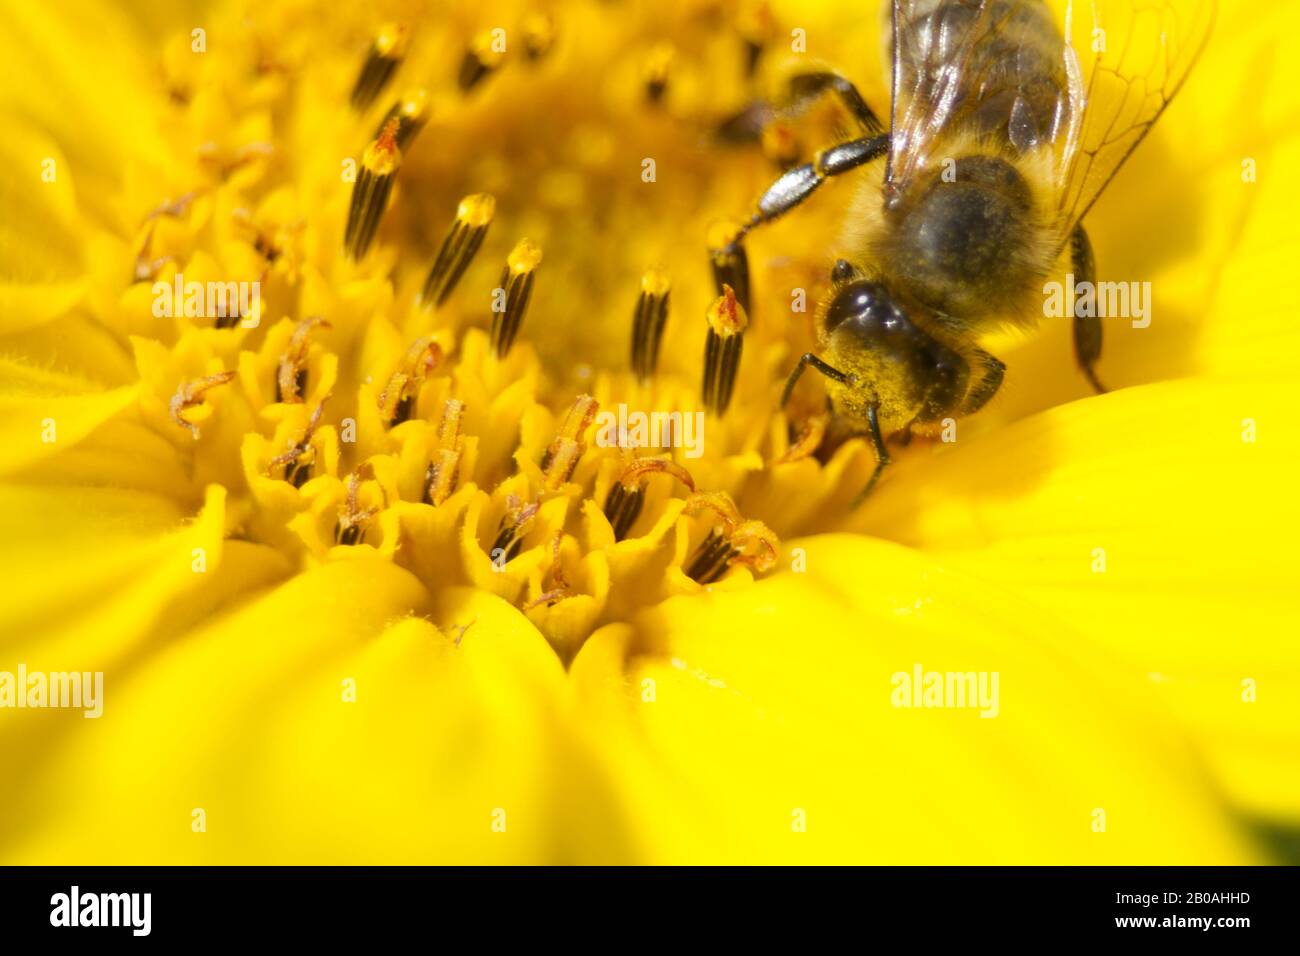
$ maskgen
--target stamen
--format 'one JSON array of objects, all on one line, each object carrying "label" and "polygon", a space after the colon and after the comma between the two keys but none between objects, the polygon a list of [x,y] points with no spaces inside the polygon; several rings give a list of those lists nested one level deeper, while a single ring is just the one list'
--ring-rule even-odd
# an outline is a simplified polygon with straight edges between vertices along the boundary
[{"label": "stamen", "polygon": [[512,494],[507,496],[507,509],[501,520],[498,533],[489,554],[494,556],[499,554],[504,556],[505,563],[511,560],[521,551],[523,539],[526,535],[528,526],[539,510],[539,504],[535,501],[524,506],[518,496]]},{"label": "stamen", "polygon": [[439,505],[454,493],[458,478],[462,447],[460,435],[462,418],[465,406],[463,402],[449,398],[445,404],[438,431],[438,444],[426,473],[425,503]]},{"label": "stamen", "polygon": [[319,316],[311,316],[299,322],[291,336],[289,343],[279,362],[275,387],[275,402],[291,403],[302,403],[307,381],[307,371],[306,367],[310,334],[316,327],[331,328],[330,324]]},{"label": "stamen", "polygon": [[546,55],[553,46],[555,39],[555,24],[549,15],[539,12],[534,12],[527,15],[523,22],[523,29],[526,57],[533,62]]},{"label": "stamen", "polygon": [[401,120],[392,117],[385,124],[379,135],[364,153],[352,195],[344,242],[346,250],[354,260],[360,260],[369,249],[384,211],[401,158],[396,139]]},{"label": "stamen", "polygon": [[705,363],[703,385],[703,401],[707,409],[720,416],[725,412],[730,402],[742,355],[744,332],[749,320],[730,285],[724,285],[722,295],[711,305],[706,314],[709,324],[706,340]]},{"label": "stamen", "polygon": [[458,85],[463,92],[468,92],[490,73],[499,67],[504,57],[504,53],[495,49],[496,40],[491,31],[484,31],[476,36],[466,51],[459,70]]},{"label": "stamen", "polygon": [[573,590],[563,572],[560,551],[563,540],[563,531],[557,531],[554,535],[552,541],[552,548],[553,556],[548,572],[554,586],[529,603],[522,607],[525,611],[535,607],[552,604],[562,599],[573,595]]},{"label": "stamen", "polygon": [[801,155],[802,146],[792,127],[783,121],[777,120],[766,125],[761,134],[761,145],[764,155],[784,171],[797,165]]},{"label": "stamen", "polygon": [[651,473],[667,473],[676,478],[691,491],[695,491],[694,479],[687,470],[670,459],[654,458],[635,458],[628,463],[606,497],[604,513],[613,528],[616,540],[622,540],[638,518],[643,506],[646,480]]},{"label": "stamen", "polygon": [[224,371],[201,379],[183,382],[169,402],[169,412],[174,422],[190,431],[196,441],[200,436],[200,431],[198,426],[184,417],[184,411],[201,403],[206,392],[213,388],[230,382],[236,375],[236,371]]},{"label": "stamen", "polygon": [[549,491],[556,491],[571,478],[581,456],[586,449],[585,434],[598,412],[599,403],[589,395],[580,395],[567,413],[556,437],[549,445],[542,459],[541,468],[545,475],[545,488]]},{"label": "stamen", "polygon": [[491,343],[496,356],[500,360],[507,356],[520,327],[529,303],[536,270],[542,259],[541,248],[526,237],[518,243],[508,257],[496,295],[504,295],[503,311],[494,311],[491,333]]},{"label": "stamen", "polygon": [[775,35],[775,24],[770,7],[765,3],[745,4],[741,8],[737,23],[739,32],[745,45],[746,54],[745,75],[750,78],[755,74],[761,55]]},{"label": "stamen", "polygon": [[652,103],[660,103],[667,88],[672,63],[675,57],[675,49],[670,43],[660,43],[652,49],[643,67],[643,74],[647,100]]},{"label": "stamen", "polygon": [[441,347],[427,337],[421,337],[410,346],[399,367],[391,376],[377,399],[381,419],[391,427],[409,419],[421,384],[441,361],[443,354]]},{"label": "stamen", "polygon": [[720,294],[725,286],[730,285],[746,314],[750,311],[750,284],[747,254],[743,243],[744,227],[731,220],[725,220],[714,224],[709,231],[710,256],[716,286]]},{"label": "stamen", "polygon": [[200,145],[197,151],[199,163],[215,168],[218,175],[223,181],[227,179],[235,172],[259,159],[267,159],[274,155],[276,149],[272,143],[261,141],[247,143],[239,147],[232,152],[216,142],[209,141]]},{"label": "stamen", "polygon": [[408,92],[391,107],[384,117],[375,133],[375,138],[379,137],[390,120],[398,120],[398,127],[395,138],[398,149],[405,151],[418,133],[426,123],[429,117],[428,98],[427,92],[421,87]]},{"label": "stamen", "polygon": [[351,106],[359,112],[367,109],[389,81],[405,55],[408,30],[403,24],[385,24],[373,41],[352,92],[351,97]]},{"label": "stamen", "polygon": [[[337,544],[351,546],[360,542],[369,522],[381,510],[375,506],[361,511],[359,504],[359,493],[362,481],[375,479],[373,469],[369,462],[364,462],[349,476],[347,496],[339,511],[339,517],[335,529],[335,540]],[[388,504],[384,492],[385,506]]]},{"label": "stamen", "polygon": [[697,549],[692,560],[684,570],[685,575],[703,585],[715,582],[724,573],[735,553],[726,538],[717,528],[712,528]]},{"label": "stamen", "polygon": [[325,398],[314,410],[301,439],[286,451],[269,462],[267,468],[268,475],[283,464],[284,470],[282,478],[296,488],[300,487],[311,477],[312,461],[300,461],[309,451],[314,452],[311,440],[322,416]]},{"label": "stamen", "polygon": [[701,584],[709,584],[719,579],[732,564],[740,563],[751,567],[758,573],[766,572],[775,565],[779,552],[779,540],[761,521],[743,520],[730,496],[722,492],[702,492],[690,496],[683,510],[687,515],[696,516],[707,510],[716,513],[722,522],[710,530],[684,569],[686,575]]},{"label": "stamen", "polygon": [[783,454],[774,460],[773,464],[791,463],[807,457],[815,452],[824,438],[829,424],[829,415],[822,414],[810,417],[803,422],[797,435]]},{"label": "stamen", "polygon": [[495,200],[491,194],[471,194],[460,201],[456,216],[425,281],[420,297],[421,304],[426,307],[432,305],[441,306],[454,289],[481,246],[494,216]]},{"label": "stamen", "polygon": [[641,384],[646,384],[653,376],[656,370],[662,334],[669,311],[670,279],[665,273],[657,269],[652,269],[643,276],[634,318],[631,353],[632,370]]},{"label": "stamen", "polygon": [[136,255],[133,272],[133,282],[152,281],[163,265],[175,258],[170,256],[154,257],[149,256],[157,226],[157,220],[163,216],[178,218],[184,215],[193,201],[199,194],[199,190],[193,190],[174,200],[166,200],[146,215],[144,222],[149,227],[144,233]]}]

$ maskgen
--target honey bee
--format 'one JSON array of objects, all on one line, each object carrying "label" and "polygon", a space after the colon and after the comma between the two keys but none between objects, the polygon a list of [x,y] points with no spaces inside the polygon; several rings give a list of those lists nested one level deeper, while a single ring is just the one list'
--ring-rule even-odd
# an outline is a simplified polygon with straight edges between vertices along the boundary
[{"label": "honey bee", "polygon": [[[1067,252],[1076,280],[1095,281],[1093,253],[1081,220],[1177,92],[1204,45],[1213,19],[1213,0],[1094,0],[1065,11],[1063,25],[1046,0],[892,0],[884,7],[892,102],[888,132],[848,80],[828,72],[796,76],[790,88],[796,101],[836,93],[864,134],[821,151],[812,162],[788,169],[761,195],[755,213],[723,251],[743,265],[745,233],[794,209],[828,178],[883,163],[878,179],[865,173],[852,206],[846,243],[856,254],[833,265],[831,290],[817,308],[820,355],[804,354],[787,382],[781,405],[785,407],[802,373],[810,367],[826,378],[829,403],[846,428],[869,437],[878,463],[858,502],[873,488],[889,460],[885,438],[934,430],[943,420],[975,413],[989,401],[1002,383],[1006,365],[977,344],[982,335],[1004,324],[1029,326],[1043,311],[1043,281]],[[1104,390],[1094,369],[1103,345],[1100,318],[1075,315],[1073,329],[1077,365],[1098,392]],[[1070,33],[1083,27],[1086,70]],[[1092,12],[1095,23],[1084,24],[1074,15]]]}]

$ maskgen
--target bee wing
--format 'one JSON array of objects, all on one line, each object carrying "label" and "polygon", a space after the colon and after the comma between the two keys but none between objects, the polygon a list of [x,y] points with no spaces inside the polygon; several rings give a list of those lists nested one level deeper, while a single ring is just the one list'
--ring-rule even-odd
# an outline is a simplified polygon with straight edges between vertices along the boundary
[{"label": "bee wing", "polygon": [[1173,98],[1205,45],[1214,19],[1215,0],[1065,0],[1066,57],[1071,75],[1071,113],[1075,120],[1061,144],[1057,166],[1059,205],[1057,226],[1062,248],[1073,230]]},{"label": "bee wing", "polygon": [[[1002,113],[1003,120],[1015,116],[1020,123],[1017,134],[1025,146],[1064,139],[1069,119],[1069,97],[1063,92],[1049,104],[1043,102],[1043,63],[1032,56],[1015,56],[1019,39],[1027,34],[1039,38],[1044,28],[1052,29],[1051,15],[1043,0],[893,0],[888,12],[892,19],[892,78],[891,147],[886,174],[886,196],[899,195],[930,161],[931,147],[949,131],[976,129],[992,114]],[[1062,70],[1063,52],[1055,67]],[[972,111],[987,111],[973,116]]]}]

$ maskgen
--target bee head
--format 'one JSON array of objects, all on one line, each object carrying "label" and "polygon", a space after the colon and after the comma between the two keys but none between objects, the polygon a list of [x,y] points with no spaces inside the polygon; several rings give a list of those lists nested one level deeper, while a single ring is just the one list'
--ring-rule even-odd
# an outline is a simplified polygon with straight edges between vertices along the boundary
[{"label": "bee head", "polygon": [[[965,391],[968,379],[968,365],[961,356],[922,329],[924,307],[896,293],[881,282],[859,277],[838,284],[824,314],[825,346],[832,365],[855,377],[861,396],[840,395],[841,401],[862,403],[869,399],[879,403],[887,420],[902,423],[915,420],[926,421],[953,404]],[[864,409],[847,408],[852,417]]]},{"label": "bee head", "polygon": [[826,310],[824,324],[827,333],[849,332],[860,338],[873,339],[904,333],[913,328],[903,307],[883,284],[865,279],[856,279],[839,284]]}]

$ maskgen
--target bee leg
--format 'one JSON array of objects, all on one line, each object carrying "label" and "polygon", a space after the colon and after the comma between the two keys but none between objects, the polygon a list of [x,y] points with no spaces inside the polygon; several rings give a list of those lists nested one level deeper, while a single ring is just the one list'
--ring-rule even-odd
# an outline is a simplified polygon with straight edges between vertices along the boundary
[{"label": "bee leg", "polygon": [[833,92],[866,134],[877,135],[884,132],[884,126],[862,97],[851,81],[836,73],[823,71],[796,74],[788,80],[790,103],[786,110],[793,112],[803,112],[817,99],[829,92]]},{"label": "bee leg", "polygon": [[786,407],[796,385],[806,368],[810,366],[826,377],[841,383],[847,383],[850,376],[836,369],[825,362],[812,353],[805,353],[788,378],[781,400],[781,409]]},{"label": "bee leg", "polygon": [[982,365],[982,375],[971,388],[959,407],[959,412],[964,415],[974,413],[983,407],[993,396],[1002,384],[1006,366],[1002,361],[981,349],[975,349],[975,356]]},{"label": "bee leg", "polygon": [[848,141],[829,148],[819,153],[814,161],[788,170],[775,180],[760,198],[755,211],[747,221],[737,227],[732,223],[719,224],[726,228],[715,238],[711,238],[710,258],[719,294],[723,293],[722,285],[730,285],[746,311],[750,312],[748,262],[743,240],[749,231],[758,226],[774,220],[803,202],[827,178],[843,174],[884,155],[888,151],[890,138],[888,134]]},{"label": "bee leg", "polygon": [[867,497],[874,488],[885,468],[891,461],[882,436],[878,419],[878,404],[872,402],[867,411],[868,431],[867,436],[871,442],[876,459],[875,467],[866,485],[854,498],[850,504],[850,510],[856,509]]},{"label": "bee leg", "polygon": [[882,156],[888,151],[890,140],[888,133],[848,141],[831,147],[818,153],[814,161],[790,169],[777,178],[759,200],[755,212],[736,237],[736,243],[754,227],[774,220],[797,206],[810,196],[826,179],[846,173]]},{"label": "bee leg", "polygon": [[[1075,353],[1079,367],[1098,394],[1108,391],[1097,376],[1093,367],[1101,355],[1102,341],[1101,318],[1095,315],[1081,317],[1076,314],[1073,320],[1073,332]],[[1095,262],[1091,245],[1083,225],[1079,223],[1071,236],[1071,258],[1076,283],[1086,282],[1095,286],[1096,277]]]}]

